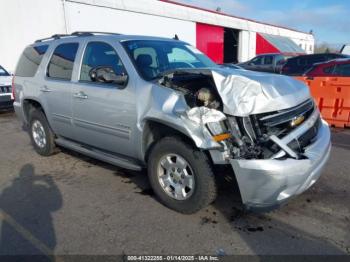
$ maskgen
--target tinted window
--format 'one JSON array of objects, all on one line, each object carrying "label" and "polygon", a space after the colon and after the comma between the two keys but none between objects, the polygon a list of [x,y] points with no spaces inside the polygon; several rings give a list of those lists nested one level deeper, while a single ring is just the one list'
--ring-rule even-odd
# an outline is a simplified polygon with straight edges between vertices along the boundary
[{"label": "tinted window", "polygon": [[264,63],[266,65],[271,65],[273,62],[273,56],[265,56]]},{"label": "tinted window", "polygon": [[115,74],[120,75],[126,74],[124,67],[119,57],[113,47],[106,43],[100,42],[92,42],[87,45],[84,56],[81,70],[80,79],[82,81],[87,81],[92,82],[89,74],[92,69],[99,67],[107,67],[112,68]]},{"label": "tinted window", "polygon": [[253,65],[262,65],[263,63],[263,57],[257,57],[255,58],[251,61],[252,66]]},{"label": "tinted window", "polygon": [[9,74],[1,65],[0,68],[0,76],[9,76]]},{"label": "tinted window", "polygon": [[319,55],[321,56],[317,56],[311,57],[308,59],[308,64],[311,65],[315,64],[316,63],[327,61],[327,56]]},{"label": "tinted window", "polygon": [[56,48],[52,56],[48,66],[47,75],[49,77],[65,80],[71,80],[73,69],[75,59],[78,48],[78,43],[69,43],[65,44],[62,44],[56,47]]},{"label": "tinted window", "polygon": [[341,65],[336,65],[336,66],[333,72],[334,75],[343,76],[350,76],[350,64],[339,64]]},{"label": "tinted window", "polygon": [[280,64],[285,63],[288,58],[284,56],[277,56],[275,57],[276,63],[276,64]]},{"label": "tinted window", "polygon": [[295,63],[299,66],[306,66],[308,63],[307,59],[303,57],[304,58],[299,58],[297,59],[297,63]]},{"label": "tinted window", "polygon": [[39,46],[31,46],[26,48],[23,52],[20,58],[17,66],[15,75],[17,76],[26,77],[33,77],[36,73],[39,66],[41,62],[43,57],[48,49],[48,45],[43,45]]}]

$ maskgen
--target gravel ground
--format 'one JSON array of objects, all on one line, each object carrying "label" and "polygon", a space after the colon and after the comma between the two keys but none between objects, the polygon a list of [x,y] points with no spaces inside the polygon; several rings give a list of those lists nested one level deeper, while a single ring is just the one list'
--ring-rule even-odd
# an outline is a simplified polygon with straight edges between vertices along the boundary
[{"label": "gravel ground", "polygon": [[66,150],[48,158],[41,157],[34,152],[28,136],[22,129],[14,114],[10,113],[0,113],[0,212],[1,225],[0,254],[112,255],[117,254],[253,254],[265,255],[286,254],[350,254],[350,130],[333,129],[333,148],[330,160],[321,178],[313,187],[278,210],[263,214],[244,213],[240,204],[239,194],[230,173],[222,170],[218,174],[220,187],[219,196],[214,204],[194,215],[182,215],[167,209],[154,199],[145,172],[130,172],[86,157]]}]

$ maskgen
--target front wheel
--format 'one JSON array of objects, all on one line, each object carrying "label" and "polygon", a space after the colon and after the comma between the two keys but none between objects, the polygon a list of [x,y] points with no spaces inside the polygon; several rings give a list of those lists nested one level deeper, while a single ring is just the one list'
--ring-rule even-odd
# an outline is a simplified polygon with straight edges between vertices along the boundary
[{"label": "front wheel", "polygon": [[215,200],[217,191],[215,179],[210,162],[206,154],[199,150],[182,141],[180,137],[166,137],[161,140],[154,146],[148,159],[148,174],[151,185],[156,195],[165,206],[182,213],[194,213],[208,205]]}]

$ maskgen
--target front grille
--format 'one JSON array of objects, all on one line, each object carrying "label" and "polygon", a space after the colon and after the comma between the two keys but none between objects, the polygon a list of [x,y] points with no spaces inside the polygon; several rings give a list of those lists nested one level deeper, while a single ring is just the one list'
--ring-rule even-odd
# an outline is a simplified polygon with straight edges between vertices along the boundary
[{"label": "front grille", "polygon": [[10,86],[0,86],[0,93],[11,93],[12,91],[12,87]]},{"label": "front grille", "polygon": [[295,107],[283,110],[268,113],[257,115],[257,119],[260,127],[263,133],[270,135],[275,135],[280,138],[282,138],[286,135],[290,133],[290,132],[299,125],[292,126],[292,121],[300,117],[304,117],[304,121],[309,118],[314,111],[315,107],[313,100],[310,99]]},{"label": "front grille", "polygon": [[314,102],[311,100],[307,100],[307,101],[295,107],[288,109],[275,112],[261,117],[260,120],[263,125],[268,127],[272,127],[280,125],[285,123],[289,123],[296,117],[300,116],[304,116],[306,120],[309,117],[313,111],[314,107]]},{"label": "front grille", "polygon": [[322,122],[321,123],[321,118],[319,117],[313,126],[306,132],[303,135],[296,139],[292,140],[288,145],[291,149],[295,151],[300,153],[304,153],[304,148],[313,143],[316,138],[318,132]]}]

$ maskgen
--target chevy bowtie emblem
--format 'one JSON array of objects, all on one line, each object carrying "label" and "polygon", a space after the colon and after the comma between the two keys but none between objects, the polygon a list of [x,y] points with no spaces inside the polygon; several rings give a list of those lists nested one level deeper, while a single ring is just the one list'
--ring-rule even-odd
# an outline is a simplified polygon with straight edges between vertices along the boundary
[{"label": "chevy bowtie emblem", "polygon": [[291,122],[291,127],[295,127],[301,124],[305,119],[305,117],[303,116],[297,116],[299,117],[295,117]]}]

